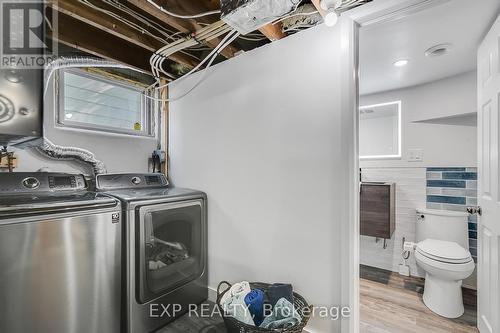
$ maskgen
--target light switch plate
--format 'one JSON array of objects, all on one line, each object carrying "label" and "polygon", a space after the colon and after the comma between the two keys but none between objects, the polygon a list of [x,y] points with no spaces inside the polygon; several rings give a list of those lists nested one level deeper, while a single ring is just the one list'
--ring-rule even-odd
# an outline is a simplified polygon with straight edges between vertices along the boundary
[{"label": "light switch plate", "polygon": [[407,160],[410,162],[423,162],[423,149],[409,149],[407,153]]}]

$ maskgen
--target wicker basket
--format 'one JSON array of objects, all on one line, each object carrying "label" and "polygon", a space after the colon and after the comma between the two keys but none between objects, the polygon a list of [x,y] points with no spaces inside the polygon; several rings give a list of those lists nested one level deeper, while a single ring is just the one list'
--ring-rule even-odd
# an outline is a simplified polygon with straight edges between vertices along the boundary
[{"label": "wicker basket", "polygon": [[[309,320],[312,308],[305,300],[302,296],[294,292],[294,307],[302,315],[302,321],[298,324],[292,327],[284,329],[269,329],[248,325],[232,317],[225,314],[220,302],[223,295],[228,291],[231,286],[231,284],[223,280],[218,286],[217,291],[217,305],[223,318],[228,333],[263,333],[268,332],[301,333]],[[250,283],[251,289],[259,289],[266,292],[271,285],[266,283],[256,282]],[[223,291],[220,290],[225,284],[229,287]]]}]

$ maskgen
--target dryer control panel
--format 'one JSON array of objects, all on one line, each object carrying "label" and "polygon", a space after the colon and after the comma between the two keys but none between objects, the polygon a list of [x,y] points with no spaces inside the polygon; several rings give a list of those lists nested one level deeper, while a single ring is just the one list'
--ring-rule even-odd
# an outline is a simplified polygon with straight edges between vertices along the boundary
[{"label": "dryer control panel", "polygon": [[169,183],[165,175],[160,173],[136,174],[129,173],[127,174],[103,174],[97,175],[96,180],[96,185],[97,189],[102,191],[105,190],[125,189],[132,188],[145,188],[164,187],[168,187]]}]

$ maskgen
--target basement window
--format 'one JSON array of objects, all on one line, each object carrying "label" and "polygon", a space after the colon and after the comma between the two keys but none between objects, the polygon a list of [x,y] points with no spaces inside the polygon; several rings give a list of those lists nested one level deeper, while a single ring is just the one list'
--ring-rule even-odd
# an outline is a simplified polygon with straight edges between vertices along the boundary
[{"label": "basement window", "polygon": [[61,70],[58,74],[57,82],[58,100],[59,105],[58,120],[59,125],[67,127],[140,136],[154,136],[154,115],[155,103],[145,95],[145,87],[123,80],[119,80],[83,70]]}]

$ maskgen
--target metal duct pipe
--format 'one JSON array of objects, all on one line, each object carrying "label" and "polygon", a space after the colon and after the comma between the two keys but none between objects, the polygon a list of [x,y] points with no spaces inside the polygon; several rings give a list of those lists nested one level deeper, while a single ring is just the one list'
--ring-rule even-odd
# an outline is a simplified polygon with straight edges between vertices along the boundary
[{"label": "metal duct pipe", "polygon": [[53,159],[62,160],[73,160],[81,162],[87,164],[91,165],[93,169],[94,175],[107,173],[106,167],[103,162],[97,159],[93,153],[87,150],[81,148],[73,147],[65,147],[57,145],[53,143],[44,137],[43,144],[35,148],[39,151],[39,152],[48,157]]}]

